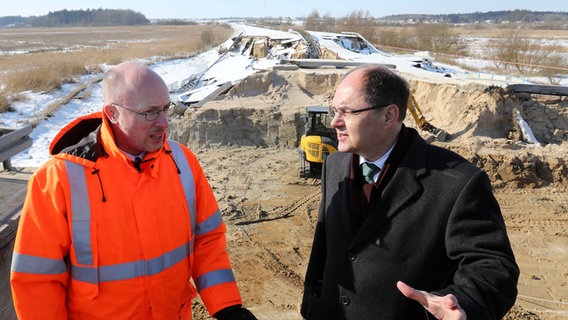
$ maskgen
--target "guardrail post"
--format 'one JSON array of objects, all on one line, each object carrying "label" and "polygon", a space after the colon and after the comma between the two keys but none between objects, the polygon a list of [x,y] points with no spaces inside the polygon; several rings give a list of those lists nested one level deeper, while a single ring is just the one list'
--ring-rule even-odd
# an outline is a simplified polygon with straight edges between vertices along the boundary
[{"label": "guardrail post", "polygon": [[4,170],[13,171],[14,169],[11,164],[10,158],[15,155],[32,146],[33,140],[28,136],[32,130],[32,125],[27,126],[19,129],[4,128],[0,128],[0,160],[3,164]]}]

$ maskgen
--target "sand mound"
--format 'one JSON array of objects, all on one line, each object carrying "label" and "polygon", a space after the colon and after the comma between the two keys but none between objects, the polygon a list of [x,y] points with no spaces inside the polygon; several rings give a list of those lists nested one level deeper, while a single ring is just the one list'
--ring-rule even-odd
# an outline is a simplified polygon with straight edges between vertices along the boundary
[{"label": "sand mound", "polygon": [[[298,178],[298,157],[295,149],[304,131],[305,106],[329,104],[335,87],[345,70],[322,70],[300,69],[295,71],[272,71],[258,72],[237,84],[226,93],[198,108],[190,107],[183,115],[171,122],[170,136],[191,146],[202,163],[228,227],[228,249],[245,303],[260,319],[285,320],[301,319],[298,312],[301,300],[303,278],[310,251],[320,196],[318,178]],[[566,98],[539,96],[515,96],[504,93],[502,89],[480,84],[436,83],[408,78],[423,114],[431,124],[448,132],[452,137],[446,142],[437,142],[429,132],[420,131],[425,139],[455,151],[487,171],[491,178],[502,210],[516,258],[521,270],[517,303],[504,319],[511,320],[566,319],[568,253],[566,243],[568,226],[566,186],[568,173],[565,161],[567,132]],[[528,123],[540,145],[526,142],[518,121],[517,112]],[[200,302],[195,301],[194,319],[210,319]],[[413,119],[408,115],[406,125],[416,127]]]},{"label": "sand mound", "polygon": [[[444,142],[436,141],[427,131],[419,131],[427,140],[455,151],[487,171],[496,187],[538,187],[567,184],[568,169],[565,158],[568,135],[568,99],[549,96],[520,96],[508,94],[501,88],[479,84],[433,83],[407,78],[410,83],[415,97],[427,121],[450,134],[450,139]],[[226,93],[198,108],[189,108],[182,117],[172,122],[171,135],[195,149],[203,147],[248,146],[290,148],[296,148],[304,131],[304,113],[307,106],[329,104],[336,86],[345,70],[320,70],[300,69],[292,71],[268,71],[258,72],[242,80]],[[527,143],[519,124],[519,115],[523,118],[540,144]],[[406,125],[417,128],[411,116],[407,115]]]}]

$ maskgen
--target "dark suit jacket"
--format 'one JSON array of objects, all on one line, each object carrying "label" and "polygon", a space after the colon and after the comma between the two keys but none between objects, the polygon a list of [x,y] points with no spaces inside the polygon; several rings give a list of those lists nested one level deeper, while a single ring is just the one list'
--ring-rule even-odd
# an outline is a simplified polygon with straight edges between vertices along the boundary
[{"label": "dark suit jacket", "polygon": [[450,293],[454,294],[470,320],[501,319],[514,303],[517,292],[516,286],[519,274],[499,206],[492,193],[489,178],[483,171],[453,152],[426,143],[414,129],[404,128],[393,153],[404,154],[396,163],[390,163],[386,173],[389,181],[373,195],[369,204],[366,217],[358,231],[353,231],[350,210],[350,175],[353,154],[336,152],[328,157],[322,169],[322,200],[306,277],[301,313],[307,320],[351,319],[355,320],[374,319],[428,319],[428,315],[420,304],[403,296],[396,287],[396,281],[401,280],[417,289],[444,295]]}]

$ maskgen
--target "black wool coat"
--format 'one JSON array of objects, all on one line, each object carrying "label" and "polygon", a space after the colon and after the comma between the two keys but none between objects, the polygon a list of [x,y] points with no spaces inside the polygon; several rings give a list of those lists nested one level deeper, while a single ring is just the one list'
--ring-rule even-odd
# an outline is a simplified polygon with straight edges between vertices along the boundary
[{"label": "black wool coat", "polygon": [[338,319],[363,320],[367,319],[380,320],[434,319],[420,304],[403,296],[396,287],[396,281],[401,280],[417,289],[441,295],[454,294],[470,320],[501,319],[515,302],[519,272],[509,241],[500,208],[492,192],[488,175],[454,152],[426,143],[414,129],[404,128],[393,152],[401,155],[397,163],[391,163],[387,169],[388,181],[383,187],[374,190],[363,222],[359,230],[353,230],[350,210],[351,163],[355,158],[352,154],[337,152],[328,157],[322,169],[322,197],[309,264],[307,269],[301,314],[307,320],[329,320]]}]

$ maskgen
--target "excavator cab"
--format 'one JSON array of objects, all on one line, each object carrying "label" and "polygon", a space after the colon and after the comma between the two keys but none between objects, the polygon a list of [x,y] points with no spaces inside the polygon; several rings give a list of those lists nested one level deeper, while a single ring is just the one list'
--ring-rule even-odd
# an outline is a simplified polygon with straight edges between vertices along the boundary
[{"label": "excavator cab", "polygon": [[314,176],[321,172],[322,165],[326,157],[337,150],[338,141],[335,130],[330,125],[332,118],[329,116],[327,107],[319,106],[313,106],[306,109],[307,113],[305,126],[305,133],[301,138],[300,144],[298,148],[299,162],[299,175],[301,178],[310,176]]}]

